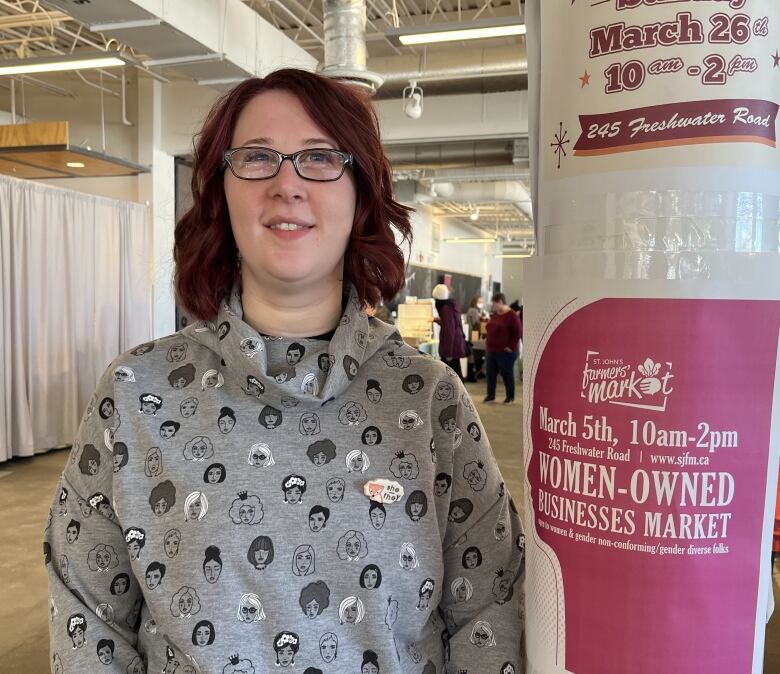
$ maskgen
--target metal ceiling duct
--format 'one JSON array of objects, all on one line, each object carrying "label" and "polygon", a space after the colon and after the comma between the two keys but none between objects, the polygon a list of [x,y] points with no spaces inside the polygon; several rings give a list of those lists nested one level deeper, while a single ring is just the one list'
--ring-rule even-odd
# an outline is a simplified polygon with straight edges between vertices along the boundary
[{"label": "metal ceiling duct", "polygon": [[532,221],[533,217],[530,194],[521,181],[517,180],[503,180],[488,182],[464,182],[460,183],[446,182],[435,182],[432,186],[437,198],[467,203],[496,202],[511,202]]},{"label": "metal ceiling duct", "polygon": [[359,86],[373,93],[382,85],[384,78],[366,68],[367,52],[365,39],[366,11],[365,0],[323,0],[324,48],[324,65],[321,71],[324,75]]},{"label": "metal ceiling duct", "polygon": [[385,150],[394,169],[413,168],[417,169],[428,168],[467,166],[494,165],[503,163],[510,164],[512,156],[512,140],[499,140],[466,141],[462,142],[399,144],[386,146]]}]

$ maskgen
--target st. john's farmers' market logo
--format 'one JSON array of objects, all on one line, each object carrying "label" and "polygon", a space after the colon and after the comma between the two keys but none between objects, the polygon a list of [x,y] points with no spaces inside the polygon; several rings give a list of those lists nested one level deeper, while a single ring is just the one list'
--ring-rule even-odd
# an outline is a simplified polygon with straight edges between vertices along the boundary
[{"label": "st. john's farmers' market logo", "polygon": [[629,362],[621,358],[604,357],[597,351],[587,351],[581,382],[581,397],[592,403],[606,403],[658,411],[665,411],[668,397],[674,391],[670,381],[674,378],[671,362],[657,362],[650,356],[640,363]]}]

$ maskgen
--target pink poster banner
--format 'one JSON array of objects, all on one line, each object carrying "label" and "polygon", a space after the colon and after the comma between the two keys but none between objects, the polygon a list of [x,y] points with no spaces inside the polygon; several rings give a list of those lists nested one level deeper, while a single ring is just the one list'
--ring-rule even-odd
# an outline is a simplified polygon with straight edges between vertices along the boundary
[{"label": "pink poster banner", "polygon": [[579,114],[581,134],[574,147],[574,155],[591,156],[665,147],[711,143],[759,143],[776,148],[776,123],[779,106],[775,102],[753,99],[723,99],[664,104],[598,114]]},{"label": "pink poster banner", "polygon": [[780,302],[764,300],[654,299],[602,299],[575,310],[555,327],[552,320],[534,355],[530,416],[530,444],[526,454],[530,534],[537,553],[534,574],[559,578],[546,625],[561,660],[554,669],[579,674],[742,674],[754,671],[754,643],[762,599],[758,594],[766,495],[775,485],[770,442],[780,329]]}]

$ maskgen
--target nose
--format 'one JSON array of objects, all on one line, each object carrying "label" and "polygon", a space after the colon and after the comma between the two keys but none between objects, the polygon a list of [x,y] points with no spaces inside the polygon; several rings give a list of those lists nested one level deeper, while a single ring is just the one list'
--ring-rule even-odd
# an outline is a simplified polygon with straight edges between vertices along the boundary
[{"label": "nose", "polygon": [[297,174],[295,167],[290,157],[283,158],[277,175],[270,179],[271,196],[286,201],[297,201],[305,198],[307,188],[306,181]]}]

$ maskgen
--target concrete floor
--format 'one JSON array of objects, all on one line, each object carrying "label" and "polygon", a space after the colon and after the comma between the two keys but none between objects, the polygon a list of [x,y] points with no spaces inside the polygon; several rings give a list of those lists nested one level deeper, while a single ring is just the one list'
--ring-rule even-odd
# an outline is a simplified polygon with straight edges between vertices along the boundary
[{"label": "concrete floor", "polygon": [[[43,674],[48,671],[48,630],[47,581],[42,556],[42,533],[51,498],[68,453],[60,450],[28,459],[17,459],[0,465],[0,541],[0,577],[3,581],[0,605],[0,674]],[[518,506],[522,507],[521,451],[522,433],[522,404],[507,406],[501,404],[485,405],[481,402],[484,395],[484,382],[467,385],[480,414],[508,486]],[[780,608],[768,626],[764,674],[780,674]],[[517,395],[519,401],[522,395],[519,389]]]}]

